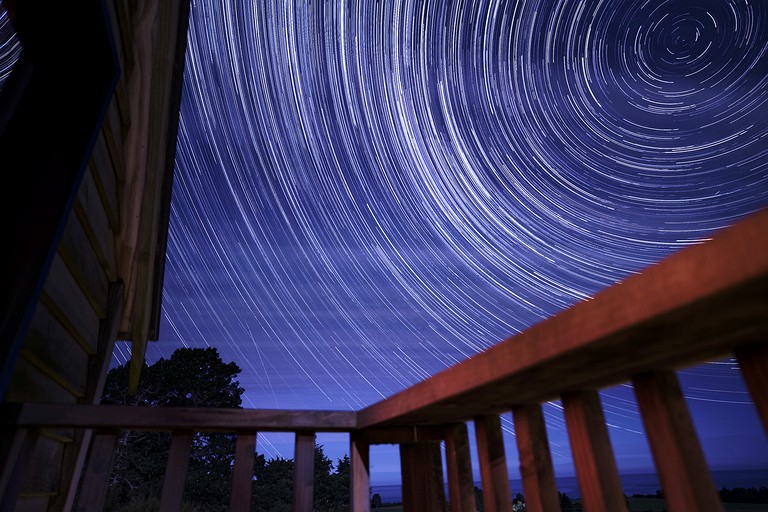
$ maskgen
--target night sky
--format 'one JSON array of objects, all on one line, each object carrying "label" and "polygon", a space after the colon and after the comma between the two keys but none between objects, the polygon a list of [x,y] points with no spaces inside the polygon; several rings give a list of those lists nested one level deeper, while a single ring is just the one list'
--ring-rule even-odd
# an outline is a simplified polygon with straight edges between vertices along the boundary
[{"label": "night sky", "polygon": [[[715,231],[768,204],[768,3],[762,0],[680,1],[411,1],[303,2],[286,6],[268,2],[193,2],[176,160],[160,338],[148,351],[149,363],[181,346],[213,346],[241,367],[246,407],[306,409],[361,409],[509,337],[686,246],[704,241]],[[768,468],[768,443],[733,361],[725,360],[680,373],[709,462],[716,468]],[[621,471],[639,471],[653,467],[630,387],[607,389],[602,399]],[[562,413],[557,402],[544,405],[558,475],[572,472]],[[259,451],[292,457],[290,435],[259,436]],[[373,452],[373,479],[386,480],[397,463],[390,452]],[[512,477],[517,465],[512,423],[505,414],[504,425]],[[335,459],[348,449],[339,435],[320,438]],[[127,359],[129,350],[121,346],[117,362]]]}]

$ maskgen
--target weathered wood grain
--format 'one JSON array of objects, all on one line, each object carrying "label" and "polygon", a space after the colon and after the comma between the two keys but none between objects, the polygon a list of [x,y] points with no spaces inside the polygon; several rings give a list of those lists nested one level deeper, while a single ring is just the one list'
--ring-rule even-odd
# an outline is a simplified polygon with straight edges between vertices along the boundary
[{"label": "weathered wood grain", "polygon": [[350,433],[350,502],[351,512],[370,512],[370,482],[369,459],[369,445],[364,438],[360,436],[359,431]]},{"label": "weathered wood grain", "polygon": [[483,492],[483,504],[485,512],[512,512],[512,501],[502,431],[499,417],[495,415],[477,416],[474,421],[476,434],[476,440]]},{"label": "weathered wood grain", "polygon": [[513,412],[516,438],[519,456],[520,469],[527,510],[531,512],[547,512],[560,510],[560,505],[542,408],[541,404],[530,404],[514,407]]},{"label": "weathered wood grain", "polygon": [[172,512],[181,510],[183,499],[183,495],[190,458],[191,449],[194,433],[190,431],[174,431],[172,434],[169,454],[164,477],[160,501],[160,510]]},{"label": "weathered wood grain", "polygon": [[508,411],[512,405],[538,403],[557,398],[562,392],[591,388],[597,389],[628,380],[632,375],[661,368],[675,368],[694,364],[728,353],[737,345],[768,340],[768,238],[768,210],[764,210],[719,233],[706,243],[688,248],[599,293],[592,299],[584,301],[477,355],[360,412],[359,427],[428,424],[463,421],[476,415]]},{"label": "weathered wood grain", "polygon": [[296,433],[295,440],[293,496],[292,509],[293,512],[303,512],[313,510],[314,461],[315,451],[315,436],[314,432],[301,431]]},{"label": "weathered wood grain", "polygon": [[671,512],[683,512],[691,510],[718,512],[723,510],[720,499],[709,472],[696,432],[675,374],[671,371],[660,371],[639,375],[633,378],[634,390],[665,497],[666,505]]},{"label": "weathered wood grain", "polygon": [[446,469],[448,483],[450,512],[476,512],[476,506],[474,494],[474,484],[470,454],[468,432],[466,424],[462,423],[445,428],[445,447]]},{"label": "weathered wood grain", "polygon": [[585,510],[589,512],[615,511],[615,512],[627,510],[616,463],[599,397],[598,391],[583,391],[564,394],[562,400],[572,454]]},{"label": "weathered wood grain", "polygon": [[251,496],[253,481],[253,467],[255,454],[256,440],[257,432],[245,431],[237,432],[237,438],[235,450],[235,457],[232,477],[229,512],[248,512],[251,508]]},{"label": "weathered wood grain", "polygon": [[118,435],[117,431],[98,431],[94,435],[88,464],[84,475],[79,497],[75,508],[76,512],[87,512],[103,510],[108,480],[112,466]]},{"label": "weathered wood grain", "polygon": [[400,444],[400,459],[402,479],[402,488],[403,512],[443,512],[445,507],[444,487],[440,444],[436,442],[420,442]]}]

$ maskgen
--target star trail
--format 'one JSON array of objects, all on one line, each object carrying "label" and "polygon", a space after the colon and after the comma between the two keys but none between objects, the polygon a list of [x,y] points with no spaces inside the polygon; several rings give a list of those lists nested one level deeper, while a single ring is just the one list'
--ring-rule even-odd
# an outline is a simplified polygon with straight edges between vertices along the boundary
[{"label": "star trail", "polygon": [[[239,379],[246,391],[245,407],[359,409],[473,355],[686,246],[704,241],[715,231],[768,204],[768,4],[760,0],[455,1],[193,2],[190,22],[166,268],[161,340],[148,351],[150,361],[181,346],[213,346],[244,369]],[[730,359],[680,374],[703,440],[741,439],[742,445],[707,452],[725,465],[768,460],[764,435]],[[619,386],[602,394],[620,467],[638,467],[649,458],[631,389]],[[558,403],[546,406],[556,465],[569,454]]]}]

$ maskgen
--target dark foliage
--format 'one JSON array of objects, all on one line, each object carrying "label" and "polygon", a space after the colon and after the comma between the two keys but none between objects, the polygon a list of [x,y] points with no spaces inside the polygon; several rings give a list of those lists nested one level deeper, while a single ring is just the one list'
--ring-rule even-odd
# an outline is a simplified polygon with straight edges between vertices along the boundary
[{"label": "dark foliage", "polygon": [[757,488],[743,488],[739,487],[733,488],[722,488],[720,491],[720,496],[723,502],[728,503],[768,504],[768,487],[761,487]]},{"label": "dark foliage", "polygon": [[[292,504],[294,460],[279,458],[265,460],[264,455],[258,455],[254,463],[255,480],[253,484],[252,512],[277,512],[290,511]],[[350,461],[348,456],[338,460],[335,471],[331,460],[324,454],[322,445],[316,445],[315,450],[313,493],[314,491],[314,512],[347,512],[349,508],[349,487]]]},{"label": "dark foliage", "polygon": [[560,504],[561,511],[566,512],[570,512],[575,510],[573,502],[569,496],[565,493],[558,491],[559,500]]},{"label": "dark foliage", "polygon": [[[128,395],[128,365],[116,367],[108,372],[102,403],[140,406],[240,408],[243,390],[234,378],[242,370],[234,363],[224,364],[215,348],[201,349],[179,349],[168,359],[161,359],[152,365],[144,365],[137,395]],[[171,434],[162,432],[125,432],[119,442],[108,491],[107,509],[112,510],[129,503],[159,497],[162,487]],[[185,488],[185,500],[195,503],[207,510],[225,510],[228,502],[230,476],[234,450],[234,434],[198,433],[194,438]]]}]

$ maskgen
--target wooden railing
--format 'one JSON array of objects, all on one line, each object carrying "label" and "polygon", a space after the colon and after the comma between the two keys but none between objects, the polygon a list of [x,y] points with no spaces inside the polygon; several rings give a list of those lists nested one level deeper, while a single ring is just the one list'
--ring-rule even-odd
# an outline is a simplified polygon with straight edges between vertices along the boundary
[{"label": "wooden railing", "polygon": [[[541,403],[561,398],[584,508],[593,511],[627,510],[599,396],[599,389],[622,382],[632,382],[669,511],[722,510],[674,370],[734,353],[764,426],[768,431],[768,211],[763,211],[716,235],[711,241],[685,250],[642,272],[486,351],[359,412],[158,409],[106,406],[22,404],[1,406],[0,425],[6,430],[0,491],[10,497],[21,481],[25,450],[29,450],[39,428],[74,427],[97,429],[81,495],[82,510],[98,510],[119,429],[174,431],[162,499],[162,510],[179,510],[192,431],[238,431],[231,503],[231,510],[249,510],[252,468],[256,431],[296,431],[294,511],[311,511],[314,431],[350,431],[351,511],[369,511],[369,446],[380,443],[399,444],[403,485],[403,506],[407,512],[443,511],[447,500],[452,512],[475,511],[475,506],[467,422],[474,422],[485,512],[510,511],[512,502],[499,414],[512,414],[524,491],[528,511],[558,511],[559,503]],[[444,442],[449,495],[445,498],[440,442]]]}]

